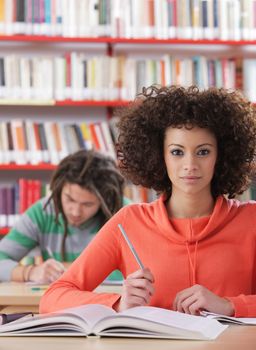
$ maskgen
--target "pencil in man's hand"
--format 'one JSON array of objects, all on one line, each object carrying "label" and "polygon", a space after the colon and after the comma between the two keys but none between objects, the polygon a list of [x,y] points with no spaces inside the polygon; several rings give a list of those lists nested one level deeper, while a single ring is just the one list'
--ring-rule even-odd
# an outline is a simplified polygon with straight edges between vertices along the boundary
[{"label": "pencil in man's hand", "polygon": [[67,270],[66,269],[64,265],[60,262],[55,259],[52,251],[50,247],[46,247],[46,250],[48,255],[50,259],[52,259],[56,260],[56,262],[63,271],[63,272]]}]

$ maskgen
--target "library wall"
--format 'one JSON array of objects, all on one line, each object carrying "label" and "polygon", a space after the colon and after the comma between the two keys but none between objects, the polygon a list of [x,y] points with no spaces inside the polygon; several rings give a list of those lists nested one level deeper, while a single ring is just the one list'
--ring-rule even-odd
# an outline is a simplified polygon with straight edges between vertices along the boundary
[{"label": "library wall", "polygon": [[[172,84],[189,85],[195,84],[201,89],[213,86],[242,90],[251,101],[256,103],[256,0],[219,1],[215,0],[128,0],[124,1],[116,0],[0,0],[0,199],[0,233],[6,233],[14,218],[6,212],[6,202],[15,201],[11,206],[17,217],[22,211],[14,190],[19,191],[20,178],[31,182],[39,196],[37,180],[44,185],[48,183],[54,167],[64,156],[81,148],[95,148],[115,158],[115,140],[117,136],[113,114],[115,108],[127,104],[143,86],[154,84],[168,85]],[[154,192],[128,185],[125,193],[135,201],[149,201],[155,198]],[[243,198],[248,199],[255,195],[254,187]],[[36,197],[30,196],[29,204]]]}]

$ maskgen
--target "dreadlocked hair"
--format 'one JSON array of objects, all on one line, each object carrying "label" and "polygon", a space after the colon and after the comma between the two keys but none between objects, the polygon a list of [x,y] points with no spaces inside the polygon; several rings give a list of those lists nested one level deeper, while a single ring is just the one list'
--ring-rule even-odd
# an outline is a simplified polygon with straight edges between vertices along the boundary
[{"label": "dreadlocked hair", "polygon": [[61,200],[61,193],[64,185],[68,183],[75,184],[95,194],[99,199],[101,204],[100,209],[103,215],[103,224],[122,207],[123,201],[123,189],[124,179],[118,170],[114,160],[111,158],[92,150],[81,150],[66,157],[60,162],[51,179],[50,186],[51,194],[45,205],[45,209],[52,199],[54,204],[55,212],[55,219],[58,224],[59,220],[59,215],[63,215],[64,225],[64,232],[61,252],[63,261],[64,260],[65,248],[65,243],[67,235],[68,222],[63,210]]}]

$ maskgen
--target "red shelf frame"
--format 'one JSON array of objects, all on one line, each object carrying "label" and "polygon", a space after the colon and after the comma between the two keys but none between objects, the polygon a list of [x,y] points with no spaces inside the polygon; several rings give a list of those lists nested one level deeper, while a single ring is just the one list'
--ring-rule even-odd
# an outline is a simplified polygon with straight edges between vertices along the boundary
[{"label": "red shelf frame", "polygon": [[11,170],[15,171],[19,170],[23,170],[42,171],[51,171],[56,169],[56,165],[45,163],[41,163],[37,165],[27,164],[22,165],[16,164],[0,164],[0,170],[6,170],[10,171]]},{"label": "red shelf frame", "polygon": [[96,106],[105,107],[113,107],[124,106],[128,104],[129,102],[130,101],[120,100],[101,101],[89,100],[82,100],[78,101],[70,100],[64,100],[62,101],[55,101],[54,107],[55,106],[87,106],[98,107]]},{"label": "red shelf frame", "polygon": [[138,44],[188,44],[211,45],[231,45],[235,46],[244,45],[256,45],[256,40],[242,40],[238,41],[232,40],[222,40],[218,39],[210,40],[202,39],[198,40],[188,39],[167,39],[145,38],[136,38],[132,39],[124,38],[100,37],[69,37],[55,36],[21,35],[0,35],[0,41],[9,41],[32,42],[73,42],[96,43],[100,43],[113,44],[117,43]]},{"label": "red shelf frame", "polygon": [[103,100],[99,101],[91,100],[73,100],[69,99],[60,101],[49,101],[49,103],[46,102],[48,101],[42,102],[38,101],[38,103],[34,103],[37,101],[32,100],[30,104],[29,100],[27,100],[21,101],[23,100],[13,100],[7,99],[5,104],[4,98],[3,100],[1,100],[0,106],[43,106],[50,107],[67,106],[65,107],[71,106],[75,106],[80,107],[78,106],[97,107],[110,107],[114,108],[115,107],[124,106],[128,105],[130,101],[124,100]]}]

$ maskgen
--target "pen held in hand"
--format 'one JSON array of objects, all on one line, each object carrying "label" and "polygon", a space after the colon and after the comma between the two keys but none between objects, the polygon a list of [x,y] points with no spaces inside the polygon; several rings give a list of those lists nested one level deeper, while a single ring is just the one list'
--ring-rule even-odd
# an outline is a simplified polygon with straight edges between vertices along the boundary
[{"label": "pen held in hand", "polygon": [[46,251],[50,259],[54,259],[54,257],[52,251],[50,247],[46,247]]},{"label": "pen held in hand", "polygon": [[46,247],[46,250],[48,255],[50,259],[52,259],[56,260],[56,264],[57,262],[60,268],[61,268],[62,272],[66,271],[66,269],[64,265],[60,262],[55,259],[52,251],[50,247]]},{"label": "pen held in hand", "polygon": [[144,266],[141,261],[130,240],[129,239],[122,225],[120,224],[118,224],[118,228],[119,228],[123,236],[131,251],[137,262],[141,269],[144,269]]}]

